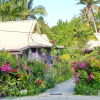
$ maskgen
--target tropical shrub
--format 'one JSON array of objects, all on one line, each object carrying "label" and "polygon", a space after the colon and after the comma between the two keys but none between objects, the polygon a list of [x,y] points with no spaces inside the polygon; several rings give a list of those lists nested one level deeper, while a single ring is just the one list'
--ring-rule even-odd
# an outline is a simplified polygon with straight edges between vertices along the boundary
[{"label": "tropical shrub", "polygon": [[[29,62],[26,58],[24,59],[20,58],[18,59],[8,53],[4,51],[0,53],[0,97],[5,96],[20,96],[31,95],[35,95],[45,91],[48,89],[53,87],[58,83],[68,79],[71,77],[71,69],[68,64],[69,63],[60,59],[52,65],[53,64],[46,64],[33,60],[35,61]],[[63,62],[63,65],[62,63]]]},{"label": "tropical shrub", "polygon": [[73,62],[71,68],[72,66],[72,68],[74,71],[74,81],[76,82],[75,89],[75,94],[90,95],[98,95],[98,94],[100,90],[100,65],[99,60],[100,62],[100,56],[96,54],[98,53],[96,52],[92,52],[91,54],[87,54],[79,59],[77,62]]},{"label": "tropical shrub", "polygon": [[55,40],[56,40],[57,45],[61,45],[65,47],[67,47],[67,49],[70,49],[72,46],[72,50],[77,48],[83,48],[89,39],[94,38],[93,34],[92,36],[93,32],[93,29],[89,26],[85,25],[81,20],[81,19],[76,17],[76,18],[74,17],[70,22],[66,21],[65,22],[61,20],[58,20],[58,21],[57,25],[51,28],[52,33],[51,34],[51,35],[46,34],[48,35],[50,39]]},{"label": "tropical shrub", "polygon": [[58,60],[55,64],[54,67],[56,70],[56,75],[55,76],[57,84],[58,83],[68,79],[72,77],[72,69],[70,67],[70,61],[71,59],[69,54],[64,54],[60,56]]}]

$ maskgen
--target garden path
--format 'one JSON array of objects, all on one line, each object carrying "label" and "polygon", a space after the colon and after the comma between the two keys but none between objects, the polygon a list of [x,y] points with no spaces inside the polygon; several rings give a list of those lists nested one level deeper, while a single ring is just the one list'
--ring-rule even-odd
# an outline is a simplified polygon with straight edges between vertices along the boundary
[{"label": "garden path", "polygon": [[47,90],[46,93],[46,94],[53,95],[63,95],[61,94],[73,95],[74,89],[75,84],[72,79],[70,79],[66,81],[59,84],[55,86],[55,88]]},{"label": "garden path", "polygon": [[12,98],[8,98],[0,99],[1,100],[100,100],[100,96],[88,96],[74,95],[73,94],[75,84],[71,78],[70,80],[68,80],[59,84],[55,86],[55,88],[47,90],[46,92],[41,94],[37,96],[28,96],[24,97]]}]

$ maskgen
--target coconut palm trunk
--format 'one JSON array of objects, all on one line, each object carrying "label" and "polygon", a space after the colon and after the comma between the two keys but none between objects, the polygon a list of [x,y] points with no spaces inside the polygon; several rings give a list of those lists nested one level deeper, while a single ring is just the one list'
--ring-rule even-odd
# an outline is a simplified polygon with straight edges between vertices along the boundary
[{"label": "coconut palm trunk", "polygon": [[95,31],[97,34],[97,28],[95,19],[93,9],[92,5],[91,7],[91,11],[93,16],[93,20]]}]

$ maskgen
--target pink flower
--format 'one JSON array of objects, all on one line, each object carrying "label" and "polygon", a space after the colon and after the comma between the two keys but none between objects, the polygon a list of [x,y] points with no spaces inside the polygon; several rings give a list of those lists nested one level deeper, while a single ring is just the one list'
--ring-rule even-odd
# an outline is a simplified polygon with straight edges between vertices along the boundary
[{"label": "pink flower", "polygon": [[52,67],[54,65],[50,64],[44,64],[48,67]]},{"label": "pink flower", "polygon": [[22,69],[23,67],[26,71],[30,69],[24,64],[22,67]]},{"label": "pink flower", "polygon": [[79,67],[83,69],[85,69],[87,67],[87,63],[83,62],[81,63],[79,63]]},{"label": "pink flower", "polygon": [[48,69],[48,67],[45,67],[44,70],[47,71]]},{"label": "pink flower", "polygon": [[54,66],[51,64],[50,64],[46,64],[50,67]]},{"label": "pink flower", "polygon": [[12,70],[12,68],[6,64],[3,64],[1,68],[1,71],[7,72]]},{"label": "pink flower", "polygon": [[26,66],[22,68],[26,69],[24,70],[28,70],[30,69]]},{"label": "pink flower", "polygon": [[79,78],[74,78],[74,82],[77,83],[79,83],[80,82]]},{"label": "pink flower", "polygon": [[75,70],[73,71],[77,71],[77,67],[74,65],[70,66],[73,67],[71,68]]},{"label": "pink flower", "polygon": [[44,61],[48,61],[47,60],[46,56],[45,58],[43,58]]}]

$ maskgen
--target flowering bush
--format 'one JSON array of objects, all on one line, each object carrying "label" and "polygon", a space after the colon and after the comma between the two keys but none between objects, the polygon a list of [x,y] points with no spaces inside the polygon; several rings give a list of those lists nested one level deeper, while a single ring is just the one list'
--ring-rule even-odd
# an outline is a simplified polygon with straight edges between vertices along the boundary
[{"label": "flowering bush", "polygon": [[82,57],[78,62],[73,62],[71,66],[74,71],[74,81],[76,82],[75,89],[75,94],[81,94],[90,95],[94,95],[92,94],[97,95],[99,93],[100,87],[100,58],[98,54],[97,56],[97,54],[93,52],[93,53],[87,55]]},{"label": "flowering bush", "polygon": [[0,68],[0,70],[4,72],[8,72],[12,70],[11,67],[7,64],[3,64]]},{"label": "flowering bush", "polygon": [[46,64],[33,60],[35,61],[30,62],[29,63],[27,59],[23,59],[21,58],[17,59],[9,54],[10,53],[5,52],[1,52],[0,55],[0,97],[5,96],[16,96],[33,95],[38,94],[45,91],[47,89],[54,87],[57,83],[61,82],[70,78],[71,74],[71,69],[66,61],[61,62],[61,59],[54,64],[55,65],[50,64]]}]

